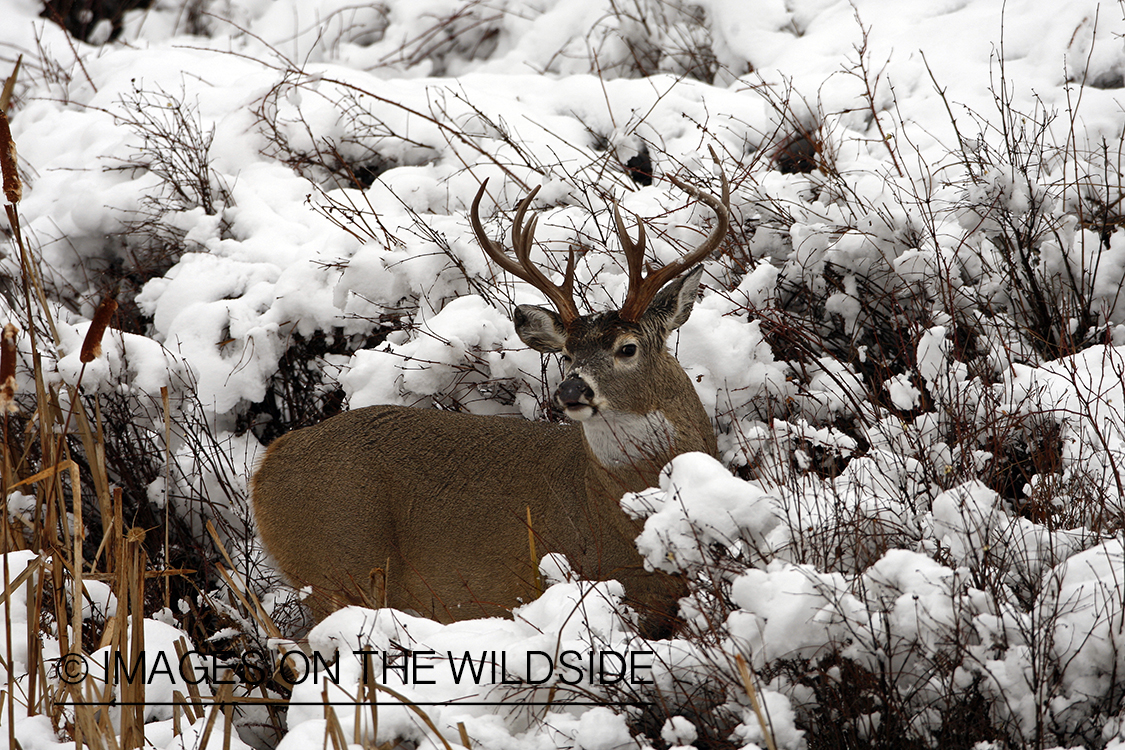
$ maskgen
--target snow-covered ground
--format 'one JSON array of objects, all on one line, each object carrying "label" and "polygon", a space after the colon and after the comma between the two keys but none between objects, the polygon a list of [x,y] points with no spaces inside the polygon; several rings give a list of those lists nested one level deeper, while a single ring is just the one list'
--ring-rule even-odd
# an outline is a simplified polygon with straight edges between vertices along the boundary
[{"label": "snow-covered ground", "polygon": [[[359,4],[337,0],[164,0],[126,15],[120,37],[100,45],[69,39],[29,0],[0,0],[0,77],[24,56],[9,115],[25,186],[18,211],[59,331],[57,350],[45,352],[54,379],[128,404],[139,428],[162,440],[161,388],[168,387],[177,425],[172,488],[162,473],[149,489],[198,525],[201,498],[219,517],[227,546],[256,573],[248,585],[280,614],[288,596],[267,574],[246,522],[246,483],[258,454],[297,406],[343,395],[349,407],[388,403],[537,417],[560,372],[518,340],[508,317],[512,304],[544,302],[538,291],[495,270],[474,240],[466,211],[482,179],[490,179],[482,216],[494,237],[507,230],[516,201],[538,185],[540,263],[557,268],[574,241],[591,248],[576,264],[581,303],[595,310],[621,304],[626,282],[609,201],[645,219],[654,258],[667,262],[709,230],[711,213],[660,178],[669,173],[718,190],[712,146],[732,184],[732,234],[706,266],[703,295],[672,344],[718,431],[722,463],[694,453],[673,460],[658,487],[623,500],[646,524],[638,545],[653,567],[678,567],[696,582],[681,638],[643,643],[616,609],[617,584],[560,581],[511,620],[470,621],[444,626],[396,612],[346,609],[323,621],[308,637],[314,651],[339,654],[345,692],[332,695],[346,736],[371,717],[346,706],[361,684],[362,650],[429,650],[434,684],[384,683],[426,709],[380,707],[376,742],[405,738],[429,749],[467,734],[476,748],[737,746],[786,748],[911,737],[930,746],[1125,746],[1125,299],[1125,189],[1121,180],[1125,121],[1125,10],[1093,0],[966,0],[908,3],[886,0],[420,0]],[[543,685],[457,684],[452,657],[502,651],[512,674],[527,678],[528,653],[649,652],[655,688],[548,681]],[[281,747],[323,746],[328,726],[321,683],[296,686]],[[101,358],[82,366],[78,351],[97,303],[117,285],[136,331],[110,333]],[[152,711],[149,738],[157,747],[183,747],[166,713]],[[42,716],[16,726],[24,746],[48,747]],[[624,165],[647,156],[658,179],[649,187],[633,182]],[[759,722],[734,656],[749,663],[765,719]],[[14,281],[4,294],[4,316],[20,319],[23,300]],[[19,253],[7,242],[0,272],[19,279]],[[813,171],[781,169],[786,154],[805,150]],[[274,742],[252,716],[242,734],[250,743]],[[659,688],[660,708],[613,707],[612,701],[651,700]],[[174,638],[153,624],[153,653]],[[27,368],[19,370],[20,393],[35,392]],[[17,492],[12,507],[35,507]],[[109,39],[108,21],[90,37]]]}]

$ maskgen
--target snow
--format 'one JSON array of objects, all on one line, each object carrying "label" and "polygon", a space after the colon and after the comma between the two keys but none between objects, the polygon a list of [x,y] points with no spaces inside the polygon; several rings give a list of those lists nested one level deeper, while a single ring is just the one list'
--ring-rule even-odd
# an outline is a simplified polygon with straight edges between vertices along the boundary
[{"label": "snow", "polygon": [[1067,665],[1063,680],[1067,690],[1075,701],[1094,699],[1104,692],[1113,673],[1123,668],[1123,654],[1114,645],[1125,635],[1119,594],[1125,569],[1125,557],[1120,540],[1111,540],[1103,544],[1070,557],[1056,569],[1057,591],[1051,591],[1042,605],[1047,610],[1061,606],[1064,611],[1055,624],[1054,641],[1061,663]]},{"label": "snow", "polygon": [[622,506],[632,517],[644,519],[644,528],[637,540],[638,549],[645,558],[647,567],[670,572],[692,572],[706,564],[705,551],[714,544],[732,545],[737,539],[762,550],[763,556],[768,554],[767,538],[780,521],[774,506],[776,500],[753,485],[731,476],[717,460],[700,453],[689,453],[673,458],[661,475],[660,486],[638,494],[626,495],[622,500]]},{"label": "snow", "polygon": [[[674,692],[709,680],[724,687],[714,711],[731,718],[722,741],[767,746],[731,665],[736,653],[769,678],[760,691],[778,748],[805,747],[812,678],[846,665],[884,675],[907,696],[914,729],[936,742],[938,699],[970,688],[998,707],[992,719],[1028,739],[1046,722],[1056,734],[1036,740],[1125,746],[1122,520],[1125,509],[1125,232],[1119,219],[1125,19],[1120,6],[1088,0],[952,0],[905,4],[889,0],[641,1],[628,13],[611,0],[394,1],[360,6],[341,0],[224,0],[190,23],[183,4],[167,0],[125,15],[122,37],[99,46],[66,39],[31,0],[2,0],[0,71],[25,54],[10,116],[25,184],[19,211],[58,335],[45,353],[51,385],[125,399],[140,433],[163,435],[163,390],[179,428],[167,453],[178,469],[174,501],[202,536],[197,499],[206,497],[234,554],[259,563],[265,556],[246,525],[245,484],[263,448],[256,407],[276,395],[280,358],[299,343],[323,334],[329,351],[315,357],[314,397],[341,391],[349,408],[390,403],[537,419],[561,371],[519,342],[508,315],[515,304],[545,304],[542,294],[486,261],[468,224],[468,202],[487,177],[481,215],[489,236],[506,238],[514,203],[538,186],[536,263],[560,271],[572,243],[588,248],[575,267],[581,309],[620,305],[627,285],[609,200],[619,201],[628,226],[645,221],[651,260],[667,263],[710,230],[711,212],[663,180],[635,186],[621,165],[644,151],[658,176],[677,174],[714,190],[719,182],[705,147],[713,145],[733,186],[729,251],[706,261],[702,298],[670,344],[717,428],[721,460],[695,453],[675,457],[654,487],[621,500],[643,527],[636,544],[650,568],[685,574],[700,591],[680,608],[692,638],[641,642],[617,582],[576,581],[564,557],[541,562],[546,591],[508,619],[439,624],[404,613],[346,608],[320,623],[307,637],[312,651],[339,655],[338,722],[351,732],[364,648],[504,652],[525,680],[529,652],[654,650],[658,687]],[[464,727],[479,747],[590,750],[713,742],[704,723],[674,714],[641,738],[627,709],[559,704],[538,715],[458,704],[467,690],[446,673],[435,685],[387,684],[413,700],[439,702],[428,715],[446,739]],[[95,307],[110,286],[135,282],[143,332],[109,331],[100,357],[83,365],[79,353]],[[1048,302],[1077,284],[1081,304],[1057,308],[1056,342],[1025,321],[1040,298],[1012,278],[1012,233],[1024,238]],[[324,745],[323,683],[296,685],[281,748]],[[375,741],[441,745],[414,711],[382,706]],[[13,593],[9,610],[16,681],[27,681],[28,583]],[[770,163],[787,141],[815,135],[821,170],[785,175]],[[199,723],[175,738],[161,710],[147,712],[154,746],[191,748]],[[33,715],[14,727],[22,747],[54,747],[51,724]],[[485,697],[525,699],[561,686],[558,675],[521,695],[495,684],[472,687]],[[154,654],[186,634],[152,619],[144,624]],[[88,580],[86,611],[116,612],[110,588]],[[31,520],[36,498],[13,491],[8,512]],[[287,598],[264,581],[250,582],[271,612]],[[6,243],[0,274],[19,279],[19,255]],[[195,447],[206,436],[220,460],[204,461]],[[160,504],[170,490],[163,476],[147,488]],[[3,313],[16,319],[23,300],[5,294]],[[8,553],[13,576],[35,555]],[[21,395],[35,392],[26,366],[17,375]],[[171,685],[156,683],[148,697],[171,700]],[[58,640],[44,639],[44,657],[59,658]],[[602,686],[582,685],[599,700],[616,696]],[[18,344],[25,366],[32,356],[25,330]],[[895,325],[873,330],[873,308]]]}]

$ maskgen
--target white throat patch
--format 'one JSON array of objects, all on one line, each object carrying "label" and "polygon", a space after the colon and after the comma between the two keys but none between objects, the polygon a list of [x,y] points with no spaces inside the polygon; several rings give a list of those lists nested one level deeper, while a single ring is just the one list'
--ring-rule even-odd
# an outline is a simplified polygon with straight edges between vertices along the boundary
[{"label": "white throat patch", "polygon": [[585,438],[599,462],[608,469],[632,464],[670,453],[676,438],[676,429],[660,410],[644,414],[601,410],[590,418],[581,422]]}]

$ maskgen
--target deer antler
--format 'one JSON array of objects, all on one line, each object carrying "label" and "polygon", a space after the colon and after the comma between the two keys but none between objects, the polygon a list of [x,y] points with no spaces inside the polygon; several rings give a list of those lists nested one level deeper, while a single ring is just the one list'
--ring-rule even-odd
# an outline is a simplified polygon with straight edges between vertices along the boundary
[{"label": "deer antler", "polygon": [[[629,236],[616,203],[614,207],[614,219],[627,261],[629,281],[626,299],[619,312],[620,319],[636,322],[642,316],[657,293],[666,283],[706,258],[719,244],[726,235],[729,225],[729,184],[720,166],[720,176],[722,188],[722,199],[704,192],[669,175],[668,179],[677,187],[709,205],[716,214],[718,220],[714,228],[705,241],[679,260],[642,276],[645,240],[643,224],[638,220],[638,239],[635,245]],[[713,148],[709,151],[716,164],[721,164]]]},{"label": "deer antler", "polygon": [[484,179],[471,205],[470,221],[479,243],[486,253],[498,266],[540,290],[554,305],[564,326],[569,326],[579,315],[573,295],[575,252],[570,251],[562,285],[553,284],[529,259],[538,217],[533,215],[524,225],[524,215],[540,188],[536,187],[518,205],[512,228],[512,247],[518,263],[513,261],[501,246],[487,237],[479,217],[479,204],[485,192],[488,180]]}]

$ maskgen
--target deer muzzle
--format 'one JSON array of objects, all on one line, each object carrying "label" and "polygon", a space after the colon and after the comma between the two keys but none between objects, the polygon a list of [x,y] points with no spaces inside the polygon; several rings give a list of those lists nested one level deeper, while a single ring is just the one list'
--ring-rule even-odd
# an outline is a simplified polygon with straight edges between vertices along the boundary
[{"label": "deer muzzle", "polygon": [[584,380],[580,376],[572,375],[561,382],[555,393],[554,399],[556,404],[568,417],[577,421],[583,421],[590,418],[596,413],[597,409],[592,402],[595,396],[593,388]]}]

